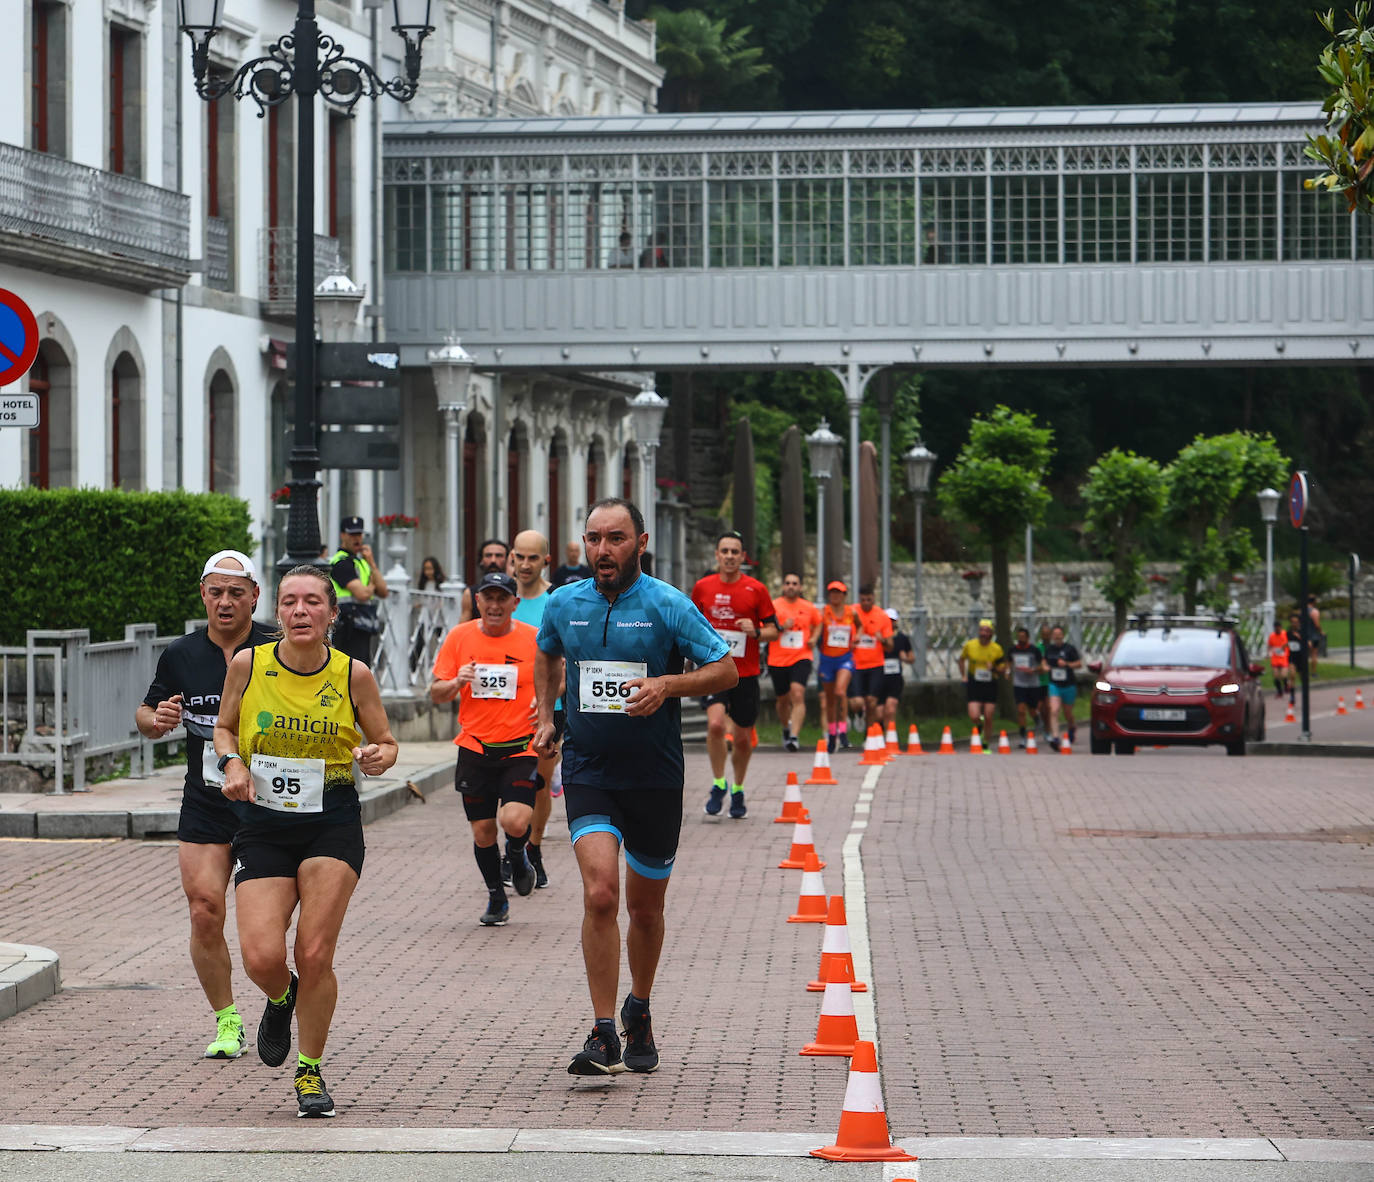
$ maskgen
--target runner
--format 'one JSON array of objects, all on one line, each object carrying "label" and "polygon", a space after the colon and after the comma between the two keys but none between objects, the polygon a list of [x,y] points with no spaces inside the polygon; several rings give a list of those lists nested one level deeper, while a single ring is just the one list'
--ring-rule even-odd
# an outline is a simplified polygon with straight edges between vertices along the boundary
[{"label": "runner", "polygon": [[1290,677],[1289,682],[1289,703],[1295,705],[1297,684],[1306,676],[1310,677],[1308,671],[1308,655],[1312,646],[1304,640],[1302,612],[1294,610],[1290,615],[1287,634],[1288,640]]},{"label": "runner", "polygon": [[435,662],[429,696],[437,704],[459,699],[460,735],[454,740],[459,749],[455,771],[455,789],[462,793],[464,810],[472,828],[475,860],[488,892],[487,907],[478,920],[484,926],[505,926],[510,914],[502,878],[497,825],[505,832],[514,888],[523,897],[535,888],[536,873],[525,851],[535,804],[535,759],[529,747],[534,725],[535,627],[512,618],[518,599],[516,581],[504,572],[488,571],[474,588],[480,617],[457,626],[447,635]]},{"label": "runner", "polygon": [[1010,652],[1011,673],[1016,706],[1019,735],[1018,747],[1023,749],[1026,745],[1028,720],[1033,730],[1038,713],[1042,695],[1041,672],[1049,673],[1042,650],[1031,643],[1029,629],[1023,626],[1016,629],[1016,640]]},{"label": "runner", "polygon": [[904,687],[902,664],[911,665],[914,672],[914,652],[909,636],[898,629],[899,614],[895,609],[889,608],[884,610],[895,631],[891,650],[884,658],[882,689],[882,724],[885,730],[895,727]]},{"label": "runner", "polygon": [[961,679],[965,679],[968,715],[975,729],[981,729],[984,748],[986,750],[996,707],[996,677],[1004,674],[1005,655],[1001,645],[993,640],[993,625],[990,619],[979,620],[977,638],[966,641],[958,656],[958,665]]},{"label": "runner", "polygon": [[[715,552],[717,571],[700,579],[693,588],[691,600],[730,646],[739,678],[732,688],[706,697],[703,701],[708,720],[707,749],[713,780],[705,807],[706,815],[718,815],[728,794],[730,802],[729,817],[740,820],[746,816],[745,780],[752,753],[753,729],[757,721],[759,702],[759,642],[777,640],[778,631],[771,597],[762,583],[740,571],[745,556],[742,537],[736,530],[719,535]],[[727,713],[732,724],[734,783],[725,777]]]},{"label": "runner", "polygon": [[[1042,665],[1039,680],[1041,692],[1037,710],[1038,730],[1043,736],[1051,735],[1049,694],[1048,690],[1050,678],[1048,665]],[[1052,630],[1049,623],[1041,624],[1038,635],[1038,646],[1042,655],[1050,642]]]},{"label": "runner", "polygon": [[[313,566],[296,566],[281,579],[276,602],[283,639],[235,655],[229,667],[213,738],[226,798],[237,802],[241,822],[233,843],[237,918],[244,968],[268,999],[257,1033],[258,1056],[269,1066],[281,1066],[290,1050],[292,1013],[297,1010],[300,1047],[294,1083],[300,1117],[333,1117],[336,1109],[321,1077],[320,1066],[337,997],[333,958],[344,916],[364,863],[364,841],[354,766],[367,776],[380,775],[395,763],[398,752],[370,669],[327,644],[328,631],[339,611],[330,577]],[[293,973],[287,964],[286,935],[298,906]]]},{"label": "runner", "polygon": [[1293,692],[1291,682],[1292,668],[1289,657],[1289,634],[1282,628],[1280,620],[1275,619],[1273,629],[1266,641],[1277,696],[1280,700],[1287,694],[1291,697]]},{"label": "runner", "polygon": [[853,654],[854,670],[848,712],[862,717],[864,731],[881,721],[885,658],[892,648],[893,626],[885,611],[876,607],[873,585],[862,585],[859,591],[859,602],[852,607],[858,626]]},{"label": "runner", "polygon": [[[480,581],[483,575],[490,571],[507,572],[509,563],[509,547],[505,541],[495,538],[484,540],[479,549],[479,558],[476,580]],[[475,613],[471,588],[465,588],[461,599],[459,623],[467,622],[475,618]]]},{"label": "runner", "polygon": [[821,723],[827,737],[828,750],[831,754],[838,748],[849,749],[847,709],[849,684],[854,670],[852,655],[857,633],[857,623],[851,608],[844,604],[848,586],[840,580],[827,583],[826,594],[827,601],[821,613],[820,650],[818,677],[821,688]]},{"label": "runner", "polygon": [[772,601],[779,637],[768,645],[767,661],[775,693],[776,709],[782,728],[782,748],[790,753],[799,751],[799,738],[806,712],[805,689],[812,671],[815,645],[820,634],[820,613],[811,602],[801,597],[801,577],[790,572],[783,579],[781,595]]},{"label": "runner", "polygon": [[[513,541],[511,553],[515,566],[514,574],[519,595],[514,618],[538,629],[552,588],[544,576],[550,561],[547,539],[537,531],[527,530],[518,534]],[[533,817],[526,852],[535,870],[537,889],[544,889],[550,885],[542,857],[542,841],[552,809],[553,788],[558,761],[556,756],[539,759],[534,781],[536,790]],[[564,708],[561,694],[554,707],[554,716],[560,738],[563,730]],[[509,882],[510,859],[509,850],[502,860],[503,881]]]},{"label": "runner", "polygon": [[1066,642],[1063,627],[1055,626],[1051,632],[1051,640],[1044,653],[1046,663],[1049,669],[1050,729],[1049,743],[1056,751],[1060,745],[1060,728],[1058,718],[1061,708],[1064,716],[1070,744],[1076,741],[1076,729],[1074,715],[1077,687],[1074,671],[1082,666],[1081,656],[1075,646]]},{"label": "runner", "polygon": [[181,883],[189,906],[191,925],[190,952],[193,966],[217,1021],[217,1035],[204,1051],[205,1058],[234,1059],[242,1053],[244,1026],[233,999],[231,959],[224,935],[226,895],[232,865],[231,845],[239,818],[220,792],[221,782],[211,741],[227,667],[237,651],[272,639],[272,629],[251,619],[259,597],[254,565],[245,553],[223,549],[206,560],[200,582],[200,595],[207,612],[208,626],[178,638],[164,649],[143,703],[136,709],[135,726],[147,739],[159,740],[179,725],[185,725],[187,765],[177,832]]},{"label": "runner", "polygon": [[[593,1076],[627,1070],[649,1073],[659,1065],[648,1004],[664,939],[664,902],[681,826],[684,774],[678,698],[718,693],[734,685],[738,675],[727,644],[679,590],[641,573],[639,560],[649,542],[641,513],[632,503],[614,497],[591,506],[583,538],[595,578],[559,588],[552,596],[539,629],[536,686],[540,710],[535,752],[551,758],[556,747],[553,703],[566,671],[567,727],[563,753],[567,815],[584,888],[582,943],[595,1026],[568,1068],[570,1074]],[[620,1012],[626,1042],[624,1059],[613,1019],[621,953],[618,920],[620,901],[619,846],[625,845],[625,893],[629,922],[626,944],[632,985]],[[682,673],[684,658],[697,664],[691,673]]]}]

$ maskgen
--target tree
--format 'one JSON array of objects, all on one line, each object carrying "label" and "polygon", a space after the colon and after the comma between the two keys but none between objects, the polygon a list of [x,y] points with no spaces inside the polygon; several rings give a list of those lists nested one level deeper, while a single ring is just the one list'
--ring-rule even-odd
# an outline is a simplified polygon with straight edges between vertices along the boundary
[{"label": "tree", "polygon": [[1005,647],[1012,643],[1008,552],[1013,541],[1023,536],[1026,525],[1038,525],[1051,498],[1043,483],[1052,457],[1052,429],[1038,426],[1033,416],[998,405],[989,416],[975,418],[970,425],[969,437],[953,464],[945,471],[938,484],[938,500],[948,514],[976,528],[989,545],[992,570],[996,633]]},{"label": "tree", "polygon": [[1140,540],[1140,529],[1160,517],[1166,505],[1164,470],[1156,461],[1115,447],[1097,460],[1089,469],[1080,491],[1084,504],[1086,532],[1097,550],[1112,563],[1112,571],[1097,584],[1114,609],[1116,631],[1125,630],[1128,605],[1146,589],[1141,572],[1144,558]]},{"label": "tree", "polygon": [[1165,470],[1167,520],[1179,530],[1181,543],[1180,584],[1186,612],[1192,613],[1200,600],[1213,608],[1224,608],[1229,598],[1228,575],[1257,565],[1258,555],[1247,531],[1235,529],[1234,517],[1239,505],[1249,505],[1260,488],[1282,484],[1290,464],[1270,435],[1234,432],[1210,437],[1197,436]]},{"label": "tree", "polygon": [[1374,56],[1374,30],[1369,21],[1371,6],[1368,0],[1361,0],[1347,17],[1353,24],[1336,32],[1334,9],[1317,18],[1333,39],[1321,52],[1317,69],[1324,82],[1333,88],[1322,101],[1327,116],[1326,133],[1309,138],[1305,153],[1329,169],[1326,174],[1307,181],[1305,186],[1343,194],[1349,211],[1374,212],[1374,119],[1374,84],[1371,80],[1371,60]]},{"label": "tree", "polygon": [[773,67],[762,61],[763,49],[747,44],[752,29],[747,25],[727,34],[725,18],[713,19],[698,9],[689,9],[678,12],[656,7],[649,14],[657,24],[657,59],[667,73],[660,97],[662,110],[691,112],[700,111],[704,100],[710,108],[727,105],[730,91],[770,72]]}]

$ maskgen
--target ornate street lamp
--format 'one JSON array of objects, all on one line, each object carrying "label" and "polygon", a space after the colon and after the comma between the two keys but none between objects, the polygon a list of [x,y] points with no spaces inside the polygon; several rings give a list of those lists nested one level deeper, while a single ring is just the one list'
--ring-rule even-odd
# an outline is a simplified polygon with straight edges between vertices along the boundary
[{"label": "ornate street lamp", "polygon": [[640,455],[641,481],[641,496],[640,507],[652,536],[656,537],[657,530],[656,511],[657,505],[656,458],[663,421],[669,402],[657,393],[650,378],[642,390],[629,404],[633,432]]},{"label": "ornate street lamp", "polygon": [[822,606],[826,601],[825,590],[826,575],[825,556],[825,542],[826,530],[825,501],[828,484],[838,466],[842,439],[829,429],[828,421],[823,419],[816,430],[804,439],[807,444],[811,475],[817,484],[817,605]]},{"label": "ornate street lamp", "polygon": [[1262,610],[1264,617],[1264,635],[1274,628],[1276,604],[1274,598],[1274,563],[1273,548],[1274,528],[1277,520],[1282,494],[1273,488],[1265,487],[1257,495],[1261,517],[1266,527],[1266,593]]},{"label": "ornate street lamp", "polygon": [[472,356],[461,346],[457,336],[449,336],[442,347],[428,351],[427,357],[433,377],[438,407],[445,424],[447,540],[446,555],[450,576],[444,588],[462,589],[463,559],[460,538],[460,526],[462,515],[461,495],[463,483],[461,433],[468,389],[474,363]]},{"label": "ornate street lamp", "polygon": [[298,0],[295,28],[272,44],[264,56],[248,60],[227,76],[211,75],[209,45],[222,28],[224,0],[180,0],[180,27],[191,41],[191,62],[197,95],[210,102],[231,94],[236,100],[249,96],[258,105],[259,115],[297,95],[296,233],[294,421],[288,487],[291,491],[286,557],[278,564],[281,571],[302,563],[321,563],[317,497],[319,459],[316,435],[316,368],[314,318],[315,127],[313,101],[316,95],[349,112],[364,95],[374,99],[386,95],[405,103],[417,92],[423,39],[434,29],[430,21],[430,0],[392,0],[393,29],[405,42],[405,77],[384,81],[367,63],[344,55],[343,45],[319,30],[314,0]]},{"label": "ornate street lamp", "polygon": [[928,491],[936,455],[918,441],[903,457],[909,491],[913,494],[915,502],[914,569],[914,619],[916,671],[918,677],[923,677],[925,672],[927,637],[927,610],[924,604],[922,587],[923,545],[923,502]]}]

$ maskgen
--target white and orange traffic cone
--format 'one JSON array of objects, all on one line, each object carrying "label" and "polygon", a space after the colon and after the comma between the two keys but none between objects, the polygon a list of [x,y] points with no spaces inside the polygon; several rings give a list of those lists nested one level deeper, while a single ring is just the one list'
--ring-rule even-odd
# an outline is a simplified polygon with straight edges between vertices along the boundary
[{"label": "white and orange traffic cone", "polygon": [[908,740],[908,744],[904,754],[910,756],[919,756],[924,754],[921,744],[918,727],[915,723],[909,726]]},{"label": "white and orange traffic cone", "polygon": [[817,978],[806,986],[808,992],[823,992],[828,982],[848,983],[852,992],[867,992],[868,986],[864,983],[856,981],[851,950],[847,932],[847,924],[843,895],[832,895],[829,900],[823,944]]},{"label": "white and orange traffic cone", "polygon": [[942,733],[938,754],[945,755],[955,753],[953,742],[951,729],[949,726],[945,726]]},{"label": "white and orange traffic cone", "polygon": [[757,748],[759,744],[759,740],[757,728],[753,727],[750,732],[750,736],[751,748]]},{"label": "white and orange traffic cone", "polygon": [[795,823],[800,813],[802,802],[797,773],[790,770],[787,774],[785,790],[780,815],[774,819],[774,823]]},{"label": "white and orange traffic cone", "polygon": [[1296,721],[1293,703],[1290,701],[1286,709],[1284,720],[1285,723],[1293,723]]},{"label": "white and orange traffic cone", "polygon": [[857,1024],[850,985],[843,982],[828,982],[825,987],[815,1041],[804,1046],[799,1053],[804,1056],[849,1056],[853,1054],[858,1037]]},{"label": "white and orange traffic cone", "polygon": [[1038,753],[1038,747],[1034,731],[1030,730],[1027,734],[1027,738],[1025,750],[1028,755],[1034,755]]},{"label": "white and orange traffic cone", "polygon": [[805,783],[808,784],[835,785],[839,782],[835,778],[831,769],[826,739],[822,738],[818,741],[811,775]]},{"label": "white and orange traffic cone", "polygon": [[880,727],[873,725],[867,729],[862,756],[859,762],[860,766],[883,766],[887,761]]},{"label": "white and orange traffic cone", "polygon": [[896,730],[895,721],[888,723],[885,736],[885,749],[888,760],[900,754],[900,748]]},{"label": "white and orange traffic cone", "polygon": [[971,731],[969,748],[970,754],[978,755],[983,753],[983,747],[981,739],[981,734],[979,728],[975,728]]},{"label": "white and orange traffic cone", "polygon": [[1071,742],[1067,732],[1060,741],[1059,750],[1059,755],[1072,755]]},{"label": "white and orange traffic cone", "polygon": [[856,1040],[853,1053],[836,1143],[811,1151],[811,1155],[831,1161],[876,1162],[883,1161],[914,1161],[916,1157],[891,1144],[882,1097],[874,1044],[865,1040]]},{"label": "white and orange traffic cone", "polygon": [[[806,856],[810,854],[816,857],[816,852],[812,837],[809,812],[803,807],[795,825],[791,848],[788,857],[778,865],[781,869],[805,869]],[[827,864],[823,861],[818,861],[821,869]]]},{"label": "white and orange traffic cone", "polygon": [[1010,754],[1011,749],[1007,734],[1005,730],[1000,730],[997,748],[998,755],[1006,754]]},{"label": "white and orange traffic cone", "polygon": [[1347,715],[1347,710],[1343,696],[1338,696],[1338,700],[1336,712],[1337,715]]},{"label": "white and orange traffic cone", "polygon": [[1361,688],[1357,687],[1355,692],[1354,707],[1357,710],[1362,710],[1366,708],[1363,698]]},{"label": "white and orange traffic cone", "polygon": [[805,856],[797,911],[787,919],[787,923],[826,923],[828,914],[828,908],[821,870],[821,862],[813,851]]}]

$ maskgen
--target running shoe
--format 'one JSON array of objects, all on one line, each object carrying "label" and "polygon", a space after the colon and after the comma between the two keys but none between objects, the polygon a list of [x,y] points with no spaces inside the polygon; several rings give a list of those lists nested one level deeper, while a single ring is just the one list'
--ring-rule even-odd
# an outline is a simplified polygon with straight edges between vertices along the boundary
[{"label": "running shoe", "polygon": [[841,731],[838,735],[839,746],[841,750],[849,750],[851,746],[849,739],[848,731]]},{"label": "running shoe", "polygon": [[236,1012],[219,1016],[217,1023],[217,1038],[206,1047],[204,1057],[212,1059],[234,1059],[242,1055],[244,1039],[244,1029],[241,1017]]},{"label": "running shoe", "polygon": [[519,863],[512,861],[512,876],[514,889],[520,897],[526,897],[535,889],[536,879],[536,872],[523,848],[519,853]]},{"label": "running shoe", "polygon": [[333,1118],[336,1114],[334,1103],[328,1094],[318,1066],[303,1065],[298,1066],[294,1079],[294,1086],[298,1103],[298,1118]]},{"label": "running shoe", "polygon": [[715,816],[720,814],[725,799],[728,794],[725,789],[713,784],[710,790],[709,796],[705,804],[705,814]]},{"label": "running shoe", "polygon": [[789,730],[784,729],[781,738],[781,745],[783,750],[786,751],[790,749],[789,744],[792,737]]},{"label": "running shoe", "polygon": [[794,736],[789,736],[784,743],[784,751],[791,753],[796,753],[800,750],[798,737]]},{"label": "running shoe", "polygon": [[268,999],[257,1033],[257,1049],[261,1061],[270,1067],[278,1067],[285,1061],[291,1045],[291,1020],[296,1003],[298,980],[296,973],[291,972],[289,989],[285,1001],[279,1004]]},{"label": "running shoe", "polygon": [[586,1040],[583,1049],[574,1056],[568,1068],[568,1074],[583,1076],[595,1076],[622,1072],[627,1068],[622,1061],[621,1043],[614,1031],[607,1031],[595,1026]]},{"label": "running shoe", "polygon": [[479,923],[483,926],[505,926],[509,918],[509,901],[503,892],[491,891],[489,895],[487,909],[479,918]]},{"label": "running shoe", "polygon": [[836,733],[830,733],[827,738],[827,754],[834,754],[837,748],[838,738]]},{"label": "running shoe", "polygon": [[743,789],[730,793],[730,801],[729,816],[733,819],[742,819],[747,815],[747,811]]},{"label": "running shoe", "polygon": [[638,1017],[631,1014],[628,996],[620,1013],[624,1042],[623,1065],[630,1072],[647,1073],[655,1071],[660,1063],[652,1031],[651,1018],[647,1008]]},{"label": "running shoe", "polygon": [[509,887],[513,885],[512,867],[508,851],[502,854],[500,869],[503,886]]},{"label": "running shoe", "polygon": [[545,871],[540,847],[527,845],[526,852],[535,870],[535,889],[546,889],[549,885],[549,880]]}]

